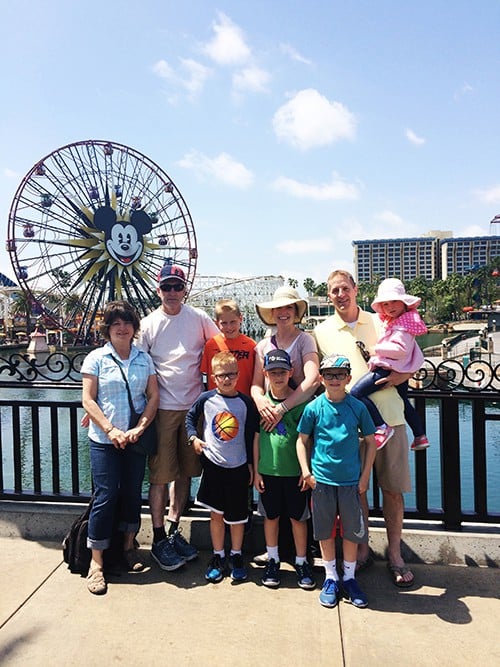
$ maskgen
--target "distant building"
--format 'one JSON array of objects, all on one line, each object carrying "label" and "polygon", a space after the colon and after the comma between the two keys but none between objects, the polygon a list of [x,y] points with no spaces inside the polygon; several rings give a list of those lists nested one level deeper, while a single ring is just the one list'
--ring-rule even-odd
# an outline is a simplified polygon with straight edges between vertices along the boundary
[{"label": "distant building", "polygon": [[429,280],[440,278],[445,279],[450,273],[465,274],[473,267],[484,266],[500,255],[500,236],[492,236],[461,238],[453,238],[453,232],[435,230],[419,237],[391,239],[357,240],[352,242],[354,249],[354,273],[357,281],[373,282],[376,278],[397,277],[405,281],[421,276]]},{"label": "distant building", "polygon": [[441,242],[441,278],[446,279],[448,275],[456,273],[462,275],[466,274],[471,268],[475,268],[489,264],[492,260],[500,255],[500,236],[485,236],[483,237],[451,238],[445,239]]}]

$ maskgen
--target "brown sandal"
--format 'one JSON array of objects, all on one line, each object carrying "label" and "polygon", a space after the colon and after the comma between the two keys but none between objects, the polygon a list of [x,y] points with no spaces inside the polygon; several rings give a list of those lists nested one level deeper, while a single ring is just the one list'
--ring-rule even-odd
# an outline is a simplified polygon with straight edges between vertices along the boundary
[{"label": "brown sandal", "polygon": [[101,595],[107,593],[107,584],[103,572],[102,568],[97,568],[88,571],[87,580],[87,587],[90,592],[95,595]]},{"label": "brown sandal", "polygon": [[123,554],[124,560],[128,571],[137,572],[144,571],[145,565],[142,561],[138,552],[136,548],[130,548],[132,549],[125,550]]}]

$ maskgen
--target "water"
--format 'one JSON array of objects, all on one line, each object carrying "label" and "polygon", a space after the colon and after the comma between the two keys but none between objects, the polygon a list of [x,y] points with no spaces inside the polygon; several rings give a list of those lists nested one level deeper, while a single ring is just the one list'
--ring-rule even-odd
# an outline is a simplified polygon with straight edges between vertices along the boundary
[{"label": "water", "polygon": [[[439,442],[439,401],[427,400],[426,405],[427,434],[432,446],[427,450],[429,501],[429,508],[441,509],[441,464]],[[460,421],[460,453],[462,486],[461,491],[463,508],[467,511],[472,511],[474,506],[473,489],[472,403],[465,401],[460,403],[459,411]],[[490,512],[500,512],[500,421],[489,421],[487,425],[487,468],[488,508]],[[58,407],[59,438],[58,449],[60,464],[61,494],[71,494],[71,460],[69,443],[70,435],[69,410]],[[50,494],[52,487],[52,465],[50,417],[49,407],[40,409],[40,445],[42,490]],[[31,446],[31,413],[29,408],[22,408],[20,421],[21,427],[21,461],[23,490],[33,489],[33,452]],[[14,486],[11,416],[10,408],[0,407],[0,422],[2,443],[4,487],[11,490]],[[91,485],[87,429],[78,426],[79,483],[82,493],[90,493]],[[49,391],[51,400],[63,402],[70,400],[80,401],[81,396],[80,390],[71,391],[54,389]],[[44,401],[48,398],[47,392],[42,389],[23,388],[16,392],[16,398]],[[404,498],[407,508],[415,508],[415,495],[411,493]],[[0,399],[12,398],[12,390],[0,389]],[[410,465],[413,475],[417,454],[410,452]],[[500,405],[494,405],[487,410],[500,414]],[[146,474],[143,490],[147,496],[148,479]],[[78,421],[84,411],[79,408]],[[410,443],[413,435],[408,430],[408,436]]]},{"label": "water", "polygon": [[[426,400],[426,432],[431,445],[427,450],[428,504],[430,508],[441,509],[441,465],[446,465],[441,460],[439,442],[440,435],[439,418],[439,400]],[[473,511],[474,507],[472,409],[472,402],[463,400],[459,405],[460,438],[459,449],[461,465],[461,490],[462,506],[465,511]],[[500,421],[488,421],[486,425],[487,504],[490,512],[500,512]],[[409,508],[414,508],[416,504],[414,492],[405,496],[405,505]],[[412,478],[414,478],[415,460],[419,453],[410,452],[410,466]],[[487,408],[487,413],[500,414],[500,404],[490,404]],[[411,431],[407,428],[409,443],[413,438]]]}]

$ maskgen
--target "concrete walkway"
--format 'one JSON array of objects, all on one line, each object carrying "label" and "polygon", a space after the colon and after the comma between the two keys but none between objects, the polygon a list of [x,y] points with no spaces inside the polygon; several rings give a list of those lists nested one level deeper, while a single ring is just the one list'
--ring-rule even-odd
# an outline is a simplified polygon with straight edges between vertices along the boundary
[{"label": "concrete walkway", "polygon": [[[0,575],[0,664],[7,666],[129,665],[149,667],[163,663],[172,666],[277,666],[321,665],[329,666],[455,666],[477,664],[483,667],[500,665],[500,574],[498,568],[412,564],[417,584],[411,589],[397,589],[390,580],[383,560],[359,575],[359,582],[369,596],[369,608],[359,610],[343,602],[335,609],[324,609],[318,602],[319,590],[308,592],[298,589],[291,567],[286,564],[280,589],[270,591],[260,584],[261,569],[251,564],[248,581],[235,586],[227,579],[216,585],[205,584],[204,573],[210,553],[202,552],[199,559],[172,573],[162,572],[153,563],[147,572],[109,577],[108,594],[98,597],[87,592],[84,578],[70,574],[62,560],[59,543],[30,541],[19,537],[0,537],[1,562]],[[317,581],[322,582],[323,569],[316,569]],[[148,549],[144,546],[143,552],[149,562]]]}]

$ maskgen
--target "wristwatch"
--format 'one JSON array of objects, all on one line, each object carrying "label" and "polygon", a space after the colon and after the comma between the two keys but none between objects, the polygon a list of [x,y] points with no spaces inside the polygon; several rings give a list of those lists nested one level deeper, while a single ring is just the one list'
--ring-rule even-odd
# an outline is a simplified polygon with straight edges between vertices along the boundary
[{"label": "wristwatch", "polygon": [[197,437],[196,435],[191,435],[188,439],[188,444],[191,445],[192,445],[194,441]]}]

